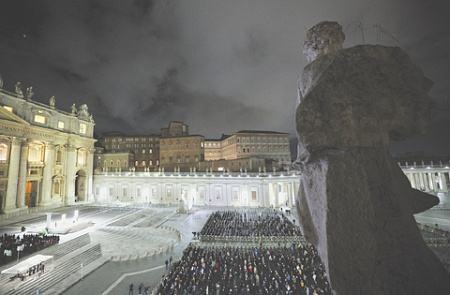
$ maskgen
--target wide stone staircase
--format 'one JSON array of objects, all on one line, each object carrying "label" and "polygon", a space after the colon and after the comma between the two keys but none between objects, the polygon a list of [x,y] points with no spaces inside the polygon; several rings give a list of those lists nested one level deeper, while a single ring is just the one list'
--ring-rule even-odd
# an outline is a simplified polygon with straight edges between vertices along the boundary
[{"label": "wide stone staircase", "polygon": [[[49,255],[53,255],[53,261],[52,265],[47,265],[45,273],[33,275],[29,277],[27,276],[23,282],[16,278],[12,280],[10,275],[3,275],[0,279],[0,294],[11,295],[60,294],[69,287],[81,279],[85,275],[89,273],[108,261],[107,259],[103,258],[101,251],[101,247],[99,243],[91,243],[90,235],[86,233],[65,243],[52,246],[40,251],[34,254]],[[3,270],[11,267],[14,263],[0,268]]]}]

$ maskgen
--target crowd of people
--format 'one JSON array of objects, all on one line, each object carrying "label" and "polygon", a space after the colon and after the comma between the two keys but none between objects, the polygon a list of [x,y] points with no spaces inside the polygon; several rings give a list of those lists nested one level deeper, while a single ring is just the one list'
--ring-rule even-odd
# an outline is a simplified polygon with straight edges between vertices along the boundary
[{"label": "crowd of people", "polygon": [[332,294],[327,278],[316,249],[312,246],[304,246],[300,244],[293,244],[288,247],[257,247],[247,248],[228,246],[217,246],[201,247],[190,244],[185,250],[182,257],[170,267],[168,273],[161,282],[157,289],[157,294],[165,295],[174,294],[208,294],[219,295],[228,294],[232,295],[243,294],[297,294],[301,295]]},{"label": "crowd of people", "polygon": [[[30,234],[20,233],[22,234],[11,235],[5,234],[0,237],[0,266],[11,262],[17,259],[18,255],[25,256],[33,253],[51,245],[59,243],[59,235],[46,235]],[[19,255],[18,251],[22,252]]]},{"label": "crowd of people", "polygon": [[264,211],[259,213],[255,211],[245,211],[241,212],[235,211],[216,211],[211,214],[200,233],[201,236],[255,236],[257,237],[272,236],[278,237],[283,236],[300,236],[300,231],[298,227],[294,225],[292,221],[283,214],[274,210],[272,211]]}]

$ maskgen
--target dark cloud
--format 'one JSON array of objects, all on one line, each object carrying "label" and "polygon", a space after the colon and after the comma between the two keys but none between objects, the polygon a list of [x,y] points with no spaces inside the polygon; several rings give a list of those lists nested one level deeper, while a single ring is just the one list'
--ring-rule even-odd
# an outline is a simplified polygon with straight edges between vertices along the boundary
[{"label": "dark cloud", "polygon": [[68,110],[74,101],[78,106],[86,102],[95,116],[97,133],[114,130],[135,134],[154,132],[167,125],[170,120],[182,121],[191,126],[191,132],[202,134],[209,138],[218,138],[223,133],[230,133],[243,129],[272,130],[290,133],[295,138],[294,119],[297,78],[306,61],[301,52],[301,46],[306,30],[321,20],[334,20],[342,23],[346,36],[345,47],[366,43],[403,47],[411,57],[435,83],[430,93],[437,100],[438,109],[428,137],[394,144],[392,150],[397,151],[421,149],[437,153],[448,152],[450,144],[441,138],[450,122],[448,103],[450,64],[449,43],[449,12],[447,1],[402,0],[398,1],[341,1],[293,0],[271,1],[267,0],[227,1],[148,1],[144,0],[126,1],[113,0],[93,1],[2,1],[3,6],[0,12],[0,71],[5,81],[5,88],[12,90],[16,81],[21,81],[24,86],[33,85],[37,100],[47,103],[50,96],[56,95],[57,107]]}]

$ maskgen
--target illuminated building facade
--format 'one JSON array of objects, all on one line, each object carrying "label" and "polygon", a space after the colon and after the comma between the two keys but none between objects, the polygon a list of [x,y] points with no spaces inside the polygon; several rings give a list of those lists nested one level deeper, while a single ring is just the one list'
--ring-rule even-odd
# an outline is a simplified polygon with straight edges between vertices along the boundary
[{"label": "illuminated building facade", "polygon": [[34,101],[31,87],[27,88],[27,92],[24,96],[17,84],[15,94],[2,89],[0,91],[0,207],[2,212],[7,213],[25,210],[31,207],[40,207],[73,204],[78,201],[87,202],[92,201],[93,162],[94,144],[93,132],[95,124],[86,105],[81,105],[78,110],[73,104],[71,113],[56,109],[54,97],[50,98],[49,105]]},{"label": "illuminated building facade", "polygon": [[271,170],[274,166],[276,168],[287,167],[291,165],[291,157],[289,141],[289,134],[271,131],[242,130],[231,135],[222,135],[221,139],[217,140],[205,140],[205,161],[211,161],[210,166],[215,167],[220,170],[223,168],[233,171],[237,171],[241,169],[248,169],[254,171],[266,168]]}]

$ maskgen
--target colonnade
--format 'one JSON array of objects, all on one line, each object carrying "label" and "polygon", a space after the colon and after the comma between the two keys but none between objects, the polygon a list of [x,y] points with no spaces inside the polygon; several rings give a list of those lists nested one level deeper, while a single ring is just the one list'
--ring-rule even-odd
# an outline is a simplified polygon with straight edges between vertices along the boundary
[{"label": "colonnade", "polygon": [[450,164],[443,164],[441,161],[437,164],[431,162],[428,164],[422,161],[420,165],[415,162],[414,161],[412,165],[407,162],[403,163],[399,163],[400,166],[405,174],[408,178],[410,182],[412,187],[419,190],[427,192],[443,192],[445,193],[449,191],[448,185],[450,184],[449,180],[450,170]]}]

